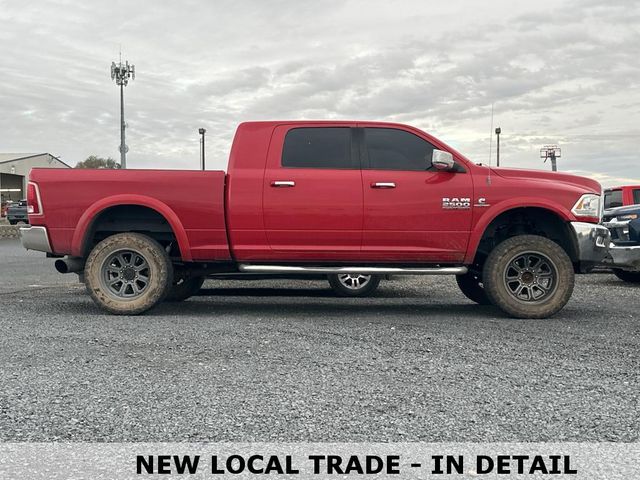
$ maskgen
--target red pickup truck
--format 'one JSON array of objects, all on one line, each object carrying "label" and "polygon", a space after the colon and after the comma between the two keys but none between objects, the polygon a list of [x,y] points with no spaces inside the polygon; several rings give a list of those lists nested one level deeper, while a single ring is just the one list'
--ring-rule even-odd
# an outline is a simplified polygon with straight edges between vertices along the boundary
[{"label": "red pickup truck", "polygon": [[611,208],[615,208],[630,205],[640,204],[640,185],[625,185],[627,186],[622,186],[610,188],[604,190],[604,209],[607,210]]},{"label": "red pickup truck", "polygon": [[230,154],[228,171],[106,170],[33,169],[28,182],[29,228],[21,230],[23,246],[61,258],[56,263],[59,271],[80,273],[95,303],[115,314],[140,314],[170,295],[182,299],[198,290],[204,277],[221,273],[371,276],[406,274],[429,275],[456,275],[461,291],[474,302],[494,304],[513,317],[542,319],[559,311],[568,302],[574,287],[574,273],[587,272],[607,255],[610,233],[601,225],[601,187],[596,181],[568,174],[487,167],[474,163],[430,134],[406,125],[376,122],[275,121],[242,123],[237,129]]}]

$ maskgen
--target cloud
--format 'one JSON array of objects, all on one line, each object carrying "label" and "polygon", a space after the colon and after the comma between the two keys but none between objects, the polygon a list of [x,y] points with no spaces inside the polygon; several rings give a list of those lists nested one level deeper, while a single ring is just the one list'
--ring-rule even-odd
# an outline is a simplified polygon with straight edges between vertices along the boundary
[{"label": "cloud", "polygon": [[640,66],[636,60],[640,36],[640,5],[627,2],[566,1],[544,0],[531,4],[501,0],[481,5],[455,0],[434,6],[418,1],[222,1],[153,2],[40,0],[23,4],[4,2],[0,11],[0,47],[3,87],[0,91],[0,151],[50,151],[72,164],[91,154],[118,156],[119,130],[118,93],[107,72],[122,43],[125,58],[136,64],[137,78],[126,89],[127,142],[130,146],[129,166],[149,168],[198,168],[198,127],[207,127],[207,153],[211,167],[224,168],[235,126],[242,121],[256,119],[336,118],[402,121],[430,131],[477,161],[488,162],[491,107],[494,103],[494,125],[502,128],[501,160],[504,165],[547,169],[538,156],[542,144],[559,142],[564,152],[559,167],[617,179],[640,178],[640,92]]}]

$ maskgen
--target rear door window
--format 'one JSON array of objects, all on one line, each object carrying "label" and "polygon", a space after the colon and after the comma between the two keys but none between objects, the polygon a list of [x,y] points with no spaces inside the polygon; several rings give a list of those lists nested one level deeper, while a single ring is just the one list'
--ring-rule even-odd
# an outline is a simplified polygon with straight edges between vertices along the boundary
[{"label": "rear door window", "polygon": [[640,204],[640,189],[634,189],[633,192],[633,200],[634,204]]},{"label": "rear door window", "polygon": [[306,127],[292,129],[286,134],[283,147],[282,162],[282,167],[303,168],[334,169],[349,169],[358,168],[354,163],[355,157],[351,151],[351,129],[347,127]]},{"label": "rear door window", "polygon": [[618,207],[623,206],[623,201],[622,190],[611,190],[604,193],[604,208],[606,209]]}]

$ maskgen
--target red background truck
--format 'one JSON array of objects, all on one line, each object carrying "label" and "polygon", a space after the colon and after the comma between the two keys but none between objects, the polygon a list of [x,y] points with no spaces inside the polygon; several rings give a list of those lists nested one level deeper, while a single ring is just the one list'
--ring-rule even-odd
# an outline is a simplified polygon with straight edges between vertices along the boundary
[{"label": "red background truck", "polygon": [[629,205],[640,204],[640,185],[628,185],[624,186],[608,188],[604,190],[604,208],[605,210]]},{"label": "red background truck", "polygon": [[231,273],[359,275],[410,274],[455,274],[462,292],[477,303],[493,303],[512,316],[537,318],[552,315],[564,306],[572,293],[575,272],[587,272],[607,254],[609,234],[601,225],[600,184],[590,179],[559,173],[492,168],[475,164],[433,136],[407,125],[375,122],[245,122],[238,127],[230,153],[228,171],[108,170],[32,170],[28,190],[31,228],[22,230],[24,247],[44,251],[53,256],[66,256],[56,262],[60,271],[81,273],[93,300],[112,313],[141,313],[179,290],[181,299],[196,291],[208,274]]}]

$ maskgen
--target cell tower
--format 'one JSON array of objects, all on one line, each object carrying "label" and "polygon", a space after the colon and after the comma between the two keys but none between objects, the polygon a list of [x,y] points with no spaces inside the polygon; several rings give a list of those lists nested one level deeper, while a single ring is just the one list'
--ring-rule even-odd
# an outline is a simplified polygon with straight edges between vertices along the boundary
[{"label": "cell tower", "polygon": [[112,61],[111,68],[111,77],[120,88],[120,133],[121,139],[119,148],[121,160],[121,168],[126,169],[126,154],[128,151],[128,147],[125,142],[125,131],[126,125],[124,119],[124,87],[128,85],[129,79],[135,80],[135,65],[130,65],[127,60],[123,65],[120,53],[120,59],[118,64]]},{"label": "cell tower", "polygon": [[550,158],[553,172],[557,171],[557,166],[556,159],[561,157],[561,148],[557,145],[546,145],[541,148],[540,153],[540,158],[544,158],[544,163]]}]

